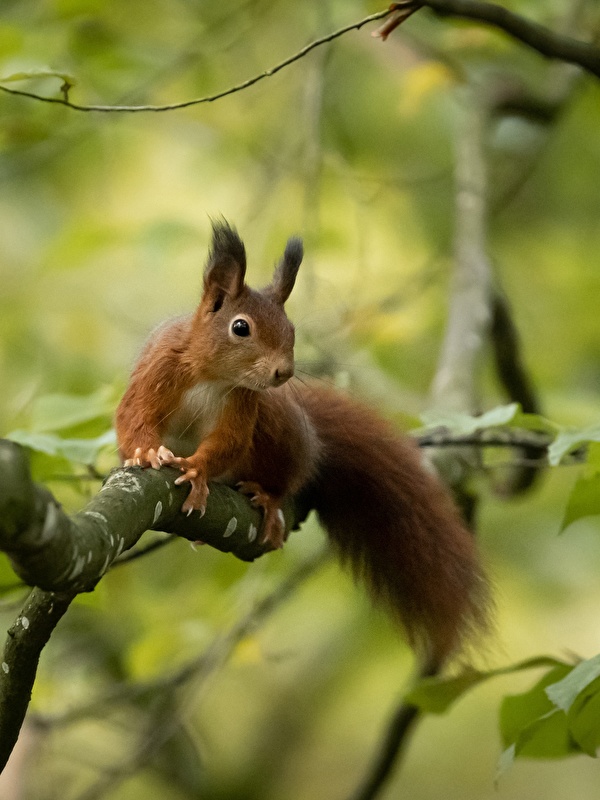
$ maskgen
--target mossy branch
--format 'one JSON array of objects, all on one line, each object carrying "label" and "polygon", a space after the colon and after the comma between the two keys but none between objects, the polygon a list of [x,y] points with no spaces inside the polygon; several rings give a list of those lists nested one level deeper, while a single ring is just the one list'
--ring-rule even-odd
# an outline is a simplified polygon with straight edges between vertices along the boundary
[{"label": "mossy branch", "polygon": [[[162,530],[192,540],[200,540],[249,562],[269,550],[259,538],[261,515],[244,496],[226,486],[212,484],[206,514],[193,513],[188,517],[179,511],[188,489],[174,484],[179,472],[168,468],[159,471],[139,468],[117,469],[110,474],[100,491],[83,510],[69,517],[48,490],[34,483],[29,470],[27,453],[19,444],[0,439],[0,549],[8,554],[15,572],[28,584],[35,587],[8,634],[0,664],[0,772],[4,767],[16,741],[30,698],[40,654],[56,625],[77,593],[91,591],[121,553],[135,545],[146,530]],[[291,502],[283,509],[287,531],[294,529],[307,513]]]}]

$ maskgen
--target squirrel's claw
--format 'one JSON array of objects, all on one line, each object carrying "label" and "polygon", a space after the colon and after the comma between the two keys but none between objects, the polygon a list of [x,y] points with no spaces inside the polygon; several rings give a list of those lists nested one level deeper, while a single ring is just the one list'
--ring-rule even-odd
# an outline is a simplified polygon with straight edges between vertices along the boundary
[{"label": "squirrel's claw", "polygon": [[205,480],[200,478],[190,478],[191,489],[189,494],[182,506],[182,511],[188,516],[194,511],[198,511],[202,517],[206,509],[206,502],[209,492],[209,490]]},{"label": "squirrel's claw", "polygon": [[[132,458],[126,459],[123,464],[124,467],[140,466],[143,467],[150,466],[150,461],[146,454],[145,456],[142,448],[138,447],[135,450]],[[153,452],[152,450],[147,452]]]},{"label": "squirrel's claw", "polygon": [[242,481],[235,485],[239,492],[248,496],[253,507],[262,509],[264,516],[261,535],[261,542],[270,544],[274,550],[282,548],[285,541],[285,519],[278,500],[263,489],[261,485],[252,481]]},{"label": "squirrel's claw", "polygon": [[124,461],[124,467],[140,466],[145,467],[151,467],[158,470],[165,465],[177,468],[183,473],[175,481],[176,486],[189,481],[192,489],[182,506],[182,511],[189,516],[194,511],[199,511],[202,516],[205,512],[206,500],[209,492],[205,477],[199,475],[198,469],[192,466],[187,458],[175,456],[172,451],[163,445],[159,445],[158,449],[150,448],[146,451],[136,447],[133,457]]},{"label": "squirrel's claw", "polygon": [[[191,485],[190,493],[182,505],[182,511],[189,516],[194,511],[199,511],[201,516],[205,515],[206,503],[209,492],[206,480],[203,476],[198,474],[198,470],[194,468],[187,468],[184,464],[180,468],[186,471],[176,479],[175,484],[180,485],[185,482],[189,481]],[[179,459],[183,462],[186,459]]]},{"label": "squirrel's claw", "polygon": [[172,451],[167,448],[163,445],[161,445],[156,453],[159,466],[166,465],[171,463],[175,457]]},{"label": "squirrel's claw", "polygon": [[155,469],[160,469],[162,465],[171,463],[175,457],[172,452],[161,444],[158,449],[150,448],[146,451],[139,447],[135,449],[133,457],[125,460],[123,465],[126,467],[138,466],[143,467],[151,467]]}]

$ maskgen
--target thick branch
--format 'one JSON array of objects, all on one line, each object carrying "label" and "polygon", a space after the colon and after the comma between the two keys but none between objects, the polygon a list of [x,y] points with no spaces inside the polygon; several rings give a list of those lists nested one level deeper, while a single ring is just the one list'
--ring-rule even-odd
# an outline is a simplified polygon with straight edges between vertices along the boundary
[{"label": "thick branch", "polygon": [[[160,530],[192,540],[201,540],[224,552],[232,552],[240,559],[250,561],[267,551],[257,535],[261,522],[261,513],[251,507],[247,499],[229,487],[213,483],[207,513],[202,518],[197,512],[188,517],[179,511],[189,488],[174,483],[179,473],[173,469],[145,470],[138,468],[113,470],[99,492],[84,509],[69,518],[48,491],[32,482],[24,449],[8,440],[0,440],[0,484],[3,488],[0,498],[0,549],[8,554],[16,572],[25,582],[48,591],[82,592],[91,590],[116,558],[135,544],[146,530]],[[291,502],[284,510],[287,530],[295,526],[300,516]]]},{"label": "thick branch", "polygon": [[[84,509],[71,517],[67,516],[49,492],[31,481],[25,449],[12,442],[0,439],[0,549],[8,553],[15,570],[26,582],[36,586],[20,615],[8,633],[0,668],[0,772],[4,767],[13,748],[29,702],[40,655],[54,628],[77,593],[92,590],[111,564],[125,550],[133,546],[147,529],[165,530],[193,540],[200,539],[226,552],[232,552],[244,560],[252,560],[267,550],[259,541],[260,513],[251,507],[245,497],[225,486],[211,485],[211,501],[203,518],[196,513],[188,517],[179,512],[187,489],[173,484],[178,474],[175,470],[118,469],[111,474],[100,491]],[[287,530],[294,526],[299,516],[291,503],[284,510]]]},{"label": "thick branch", "polygon": [[576,65],[600,78],[600,49],[594,44],[582,41],[554,31],[540,24],[512,12],[500,5],[482,0],[400,0],[392,4],[393,13],[373,35],[378,36],[385,40],[393,30],[405,21],[414,11],[427,6],[440,16],[451,16],[483,23],[499,29],[548,58],[559,60]]},{"label": "thick branch", "polygon": [[0,772],[3,770],[16,743],[28,706],[41,652],[58,622],[66,611],[75,595],[75,592],[55,594],[34,589],[25,604],[21,613],[8,632],[0,666]]}]

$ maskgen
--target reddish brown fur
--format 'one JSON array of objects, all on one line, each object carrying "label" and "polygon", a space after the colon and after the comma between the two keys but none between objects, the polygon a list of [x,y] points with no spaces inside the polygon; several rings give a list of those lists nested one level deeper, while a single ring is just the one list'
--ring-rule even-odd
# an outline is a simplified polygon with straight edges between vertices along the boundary
[{"label": "reddish brown fur", "polygon": [[[243,481],[265,512],[264,535],[275,547],[283,544],[283,531],[277,513],[284,496],[306,491],[341,555],[367,583],[375,597],[384,601],[401,621],[413,643],[440,661],[457,648],[466,631],[484,622],[486,587],[473,538],[461,521],[446,490],[421,466],[418,450],[372,412],[341,394],[320,386],[297,385],[272,388],[288,378],[278,376],[293,365],[294,330],[283,309],[301,259],[301,244],[291,239],[272,284],[260,293],[244,285],[245,255],[241,242],[230,228],[217,226],[205,279],[203,298],[195,315],[167,323],[155,333],[134,370],[131,381],[117,411],[116,424],[121,458],[146,466],[155,463],[158,448],[174,437],[177,451],[159,462],[178,466],[193,486],[183,510],[203,509],[208,479]],[[252,335],[242,343],[230,334],[230,322],[241,314],[251,323]],[[204,417],[208,427],[188,446],[181,438],[194,422],[201,432]]]},{"label": "reddish brown fur", "polygon": [[418,448],[407,438],[398,436],[391,427],[370,410],[339,393],[319,386],[301,389],[302,403],[315,427],[322,449],[319,470],[310,487],[311,497],[323,524],[332,538],[343,560],[350,563],[355,574],[365,580],[374,596],[384,602],[402,622],[412,642],[438,661],[457,649],[466,633],[485,624],[486,584],[473,536],[464,525],[447,491],[434,476],[423,468]]}]

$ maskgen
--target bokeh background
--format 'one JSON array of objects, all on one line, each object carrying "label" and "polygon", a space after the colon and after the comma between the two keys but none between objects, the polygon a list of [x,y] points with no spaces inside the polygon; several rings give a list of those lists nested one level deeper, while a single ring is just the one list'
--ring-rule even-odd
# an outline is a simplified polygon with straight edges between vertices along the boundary
[{"label": "bokeh background", "polygon": [[[562,425],[586,425],[598,420],[600,379],[600,223],[600,85],[563,64],[552,64],[496,32],[419,12],[384,43],[369,36],[374,25],[350,33],[250,88],[212,103],[164,113],[87,113],[3,93],[0,100],[0,434],[21,430],[93,437],[106,432],[136,354],[154,324],[192,308],[198,299],[212,216],[224,215],[247,242],[250,283],[265,285],[289,234],[305,238],[306,259],[288,309],[297,326],[299,367],[365,397],[401,427],[415,427],[427,406],[447,317],[455,225],[455,170],[465,86],[476,87],[480,99],[517,87],[546,102],[545,113],[494,115],[486,135],[489,216],[486,246],[520,332],[525,361],[547,417]],[[135,684],[169,674],[198,655],[325,542],[312,520],[279,552],[250,565],[180,540],[108,575],[91,595],[79,598],[44,653],[32,708],[51,722],[26,728],[25,767],[16,770],[3,798],[59,798],[258,798],[262,800],[348,797],[366,771],[387,719],[413,669],[412,656],[386,618],[333,562],[328,561],[264,621],[251,629],[214,670],[200,671],[178,691],[126,697],[87,710],[86,704],[120,682]],[[162,104],[213,94],[269,68],[317,37],[383,8],[372,2],[163,0],[4,0],[0,9],[0,77],[50,70],[73,77],[70,99],[79,103]],[[497,633],[473,656],[480,667],[495,667],[541,653],[592,655],[599,651],[600,533],[597,517],[557,534],[577,466],[553,469],[527,494],[511,501],[497,496],[482,478],[478,534],[497,591]],[[501,746],[497,717],[502,695],[525,690],[536,675],[495,678],[461,700],[446,716],[425,718],[413,738],[405,763],[383,796],[459,800],[600,797],[600,775],[596,761],[582,756],[553,762],[520,760],[494,784]],[[596,3],[561,0],[512,0],[503,4],[544,24],[583,37],[600,28]],[[33,453],[33,467],[70,510],[81,506],[99,483],[72,478],[85,470],[64,459]],[[40,75],[3,85],[59,97],[61,79]],[[485,360],[478,379],[482,410],[504,402]],[[152,728],[172,723],[173,735],[157,750],[147,746]],[[19,594],[5,591],[2,623],[9,626]],[[0,561],[2,586],[15,582],[6,559]],[[107,447],[98,468],[116,465],[116,454]],[[66,709],[85,709],[64,720]]]}]

